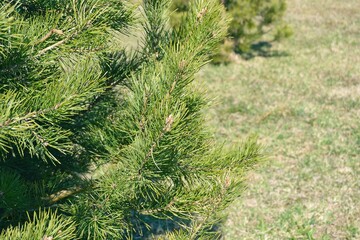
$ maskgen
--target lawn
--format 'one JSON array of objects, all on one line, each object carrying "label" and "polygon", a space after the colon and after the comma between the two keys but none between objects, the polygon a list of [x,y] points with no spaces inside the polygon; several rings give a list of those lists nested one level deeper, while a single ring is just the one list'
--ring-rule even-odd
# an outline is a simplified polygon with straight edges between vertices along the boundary
[{"label": "lawn", "polygon": [[295,33],[292,38],[274,46],[271,54],[267,57],[256,57],[246,61],[241,59],[227,66],[207,66],[199,73],[198,78],[209,86],[209,95],[215,98],[215,103],[208,113],[210,124],[215,130],[217,139],[235,144],[242,141],[248,136],[256,134],[268,158],[267,162],[251,173],[248,188],[240,199],[228,209],[229,218],[224,227],[225,239],[360,239],[360,0],[289,0],[287,18],[293,27]]}]

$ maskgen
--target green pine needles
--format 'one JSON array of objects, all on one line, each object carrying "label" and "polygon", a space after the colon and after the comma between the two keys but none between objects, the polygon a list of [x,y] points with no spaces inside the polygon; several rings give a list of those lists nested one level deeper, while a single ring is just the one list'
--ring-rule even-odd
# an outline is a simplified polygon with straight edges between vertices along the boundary
[{"label": "green pine needles", "polygon": [[120,36],[129,32],[136,19],[135,7],[121,1],[91,0],[25,0],[17,2],[9,0],[0,3],[0,239],[24,240],[45,239],[216,239],[220,237],[219,225],[224,217],[222,211],[243,191],[245,174],[262,158],[257,143],[251,138],[242,146],[229,149],[218,144],[204,125],[203,109],[207,104],[202,93],[193,82],[195,73],[209,61],[209,57],[226,35],[228,22],[222,5],[216,0],[193,0],[189,5],[189,10],[182,24],[175,29],[169,27],[169,0],[143,0],[142,11],[144,16],[142,44],[138,50],[129,53]]}]

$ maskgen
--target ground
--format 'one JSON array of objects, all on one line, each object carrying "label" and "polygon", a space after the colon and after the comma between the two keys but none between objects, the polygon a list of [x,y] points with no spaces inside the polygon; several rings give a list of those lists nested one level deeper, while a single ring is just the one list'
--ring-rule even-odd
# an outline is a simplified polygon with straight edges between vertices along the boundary
[{"label": "ground", "polygon": [[214,105],[208,112],[210,125],[215,129],[217,140],[233,143],[243,141],[248,135],[257,135],[267,157],[268,161],[250,174],[248,181],[249,185],[242,198],[228,209],[229,218],[224,227],[224,239],[360,239],[360,0],[288,0],[288,9],[287,18],[294,30],[294,37],[274,46],[268,57],[256,57],[246,61],[241,59],[227,66],[207,66],[198,75],[199,80],[205,81],[209,88],[209,95],[215,98]]}]

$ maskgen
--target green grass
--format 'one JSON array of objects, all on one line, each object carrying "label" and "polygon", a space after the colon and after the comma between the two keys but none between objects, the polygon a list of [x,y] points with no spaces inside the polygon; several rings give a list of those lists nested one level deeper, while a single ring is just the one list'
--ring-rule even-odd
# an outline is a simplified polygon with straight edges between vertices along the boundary
[{"label": "green grass", "polygon": [[248,61],[240,60],[236,63],[226,66],[208,66],[197,76],[209,86],[209,94],[216,99],[216,104],[209,112],[210,125],[215,127],[216,137],[221,141],[226,140],[231,143],[236,143],[253,134],[257,134],[269,158],[267,163],[251,174],[248,188],[241,199],[229,208],[229,218],[224,228],[225,239],[360,239],[360,1],[356,0],[289,0],[287,19],[292,24],[295,35],[289,40],[275,46],[274,50],[285,54],[279,57],[257,57]]}]

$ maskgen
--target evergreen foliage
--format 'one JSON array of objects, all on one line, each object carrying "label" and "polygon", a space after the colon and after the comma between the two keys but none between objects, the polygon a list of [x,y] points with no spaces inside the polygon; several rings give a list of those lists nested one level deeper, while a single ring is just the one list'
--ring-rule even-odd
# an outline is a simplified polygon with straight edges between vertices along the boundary
[{"label": "evergreen foliage", "polygon": [[143,13],[146,19],[143,25],[144,33],[142,48],[132,53],[126,52],[120,36],[128,32],[134,21],[133,7],[120,1],[92,0],[24,0],[19,2],[1,1],[0,10],[0,239],[133,239],[137,236],[144,238],[154,231],[154,218],[172,222],[172,226],[161,232],[164,239],[216,239],[220,233],[213,228],[224,218],[220,212],[242,192],[246,172],[262,158],[255,140],[250,139],[242,146],[229,149],[217,144],[207,129],[202,111],[207,104],[202,92],[194,86],[194,74],[209,61],[209,56],[226,35],[228,22],[224,14],[224,8],[215,0],[193,0],[181,25],[173,29],[169,27],[169,0],[143,0]]},{"label": "evergreen foliage", "polygon": [[[214,62],[217,63],[230,61],[228,55],[234,51],[245,56],[251,52],[251,47],[266,36],[267,41],[278,41],[284,38],[291,36],[292,32],[291,28],[282,20],[286,10],[286,0],[218,0],[226,6],[226,10],[231,19],[228,31],[229,37],[223,44],[218,52],[214,57]],[[171,22],[173,26],[178,26],[185,12],[188,11],[190,0],[175,0],[172,5],[172,10],[176,11],[172,16]]]}]

